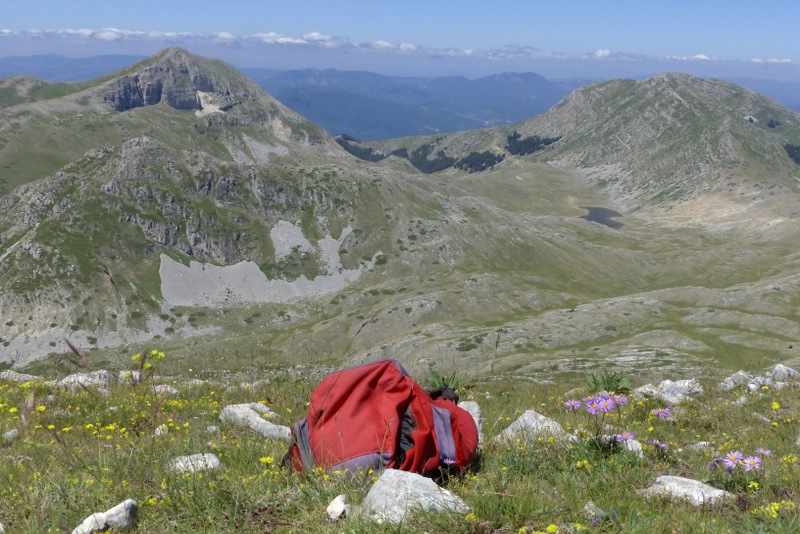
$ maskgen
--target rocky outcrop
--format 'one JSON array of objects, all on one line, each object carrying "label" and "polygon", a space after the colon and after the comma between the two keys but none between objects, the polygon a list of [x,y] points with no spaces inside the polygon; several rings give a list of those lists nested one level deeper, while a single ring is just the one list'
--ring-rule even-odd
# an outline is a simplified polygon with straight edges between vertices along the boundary
[{"label": "rocky outcrop", "polygon": [[116,111],[122,112],[141,107],[162,104],[180,110],[202,110],[203,106],[198,92],[213,93],[216,101],[222,99],[221,107],[234,105],[237,98],[245,98],[249,96],[248,92],[240,90],[233,92],[229,81],[222,77],[217,77],[206,71],[184,50],[177,48],[168,50],[158,62],[146,67],[134,74],[123,76],[114,80],[103,94],[102,98],[104,102]]},{"label": "rocky outcrop", "polygon": [[662,381],[657,387],[651,384],[647,384],[634,390],[633,395],[636,400],[641,400],[651,398],[659,399],[671,406],[674,406],[682,402],[691,400],[703,395],[703,389],[699,382],[695,379],[673,381],[669,380]]}]

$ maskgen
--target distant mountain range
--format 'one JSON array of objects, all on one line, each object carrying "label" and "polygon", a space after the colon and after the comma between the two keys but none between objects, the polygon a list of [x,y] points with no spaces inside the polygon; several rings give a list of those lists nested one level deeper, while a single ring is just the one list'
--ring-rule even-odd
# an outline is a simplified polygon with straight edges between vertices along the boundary
[{"label": "distant mountain range", "polygon": [[[157,346],[188,367],[206,370],[303,363],[356,364],[391,356],[413,371],[533,375],[620,369],[630,373],[694,376],[702,368],[746,369],[799,358],[800,257],[797,234],[800,217],[800,115],[769,98],[731,83],[668,72],[642,80],[615,80],[584,85],[538,116],[520,122],[457,132],[366,142],[343,136],[334,139],[326,130],[289,108],[231,65],[175,47],[97,78],[76,83],[47,83],[27,75],[0,79],[0,367],[32,365],[47,371],[68,339],[98,366],[113,368],[128,360],[132,349]],[[455,88],[474,84],[448,79],[415,84],[440,97],[450,91],[460,107],[475,101]],[[359,73],[377,101],[392,93],[394,81]],[[305,87],[338,74],[308,72],[279,75]],[[486,88],[523,76],[504,75],[473,83]],[[397,100],[419,105],[407,83]],[[616,224],[586,218],[587,212],[613,215]]]},{"label": "distant mountain range", "polygon": [[[551,81],[533,73],[503,73],[476,79],[461,77],[424,78],[386,76],[369,72],[307,69],[286,71],[246,68],[240,70],[278,100],[335,135],[342,134],[363,141],[451,132],[519,122],[543,113],[575,89],[594,80]],[[79,59],[66,58],[52,55],[0,58],[0,78],[26,74],[50,82],[77,81],[97,77],[144,59],[137,56],[101,56]],[[736,79],[734,83],[774,98],[789,108],[800,110],[800,84],[768,80]]]}]

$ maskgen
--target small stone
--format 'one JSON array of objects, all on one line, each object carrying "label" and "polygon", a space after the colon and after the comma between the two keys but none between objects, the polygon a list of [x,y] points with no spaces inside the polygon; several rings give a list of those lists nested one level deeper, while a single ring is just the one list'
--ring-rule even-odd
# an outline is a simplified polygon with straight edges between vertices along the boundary
[{"label": "small stone", "polygon": [[714,446],[710,442],[706,441],[701,441],[696,443],[685,446],[687,450],[699,452],[709,452],[714,451]]},{"label": "small stone", "polygon": [[207,453],[200,453],[192,455],[177,457],[172,460],[169,465],[170,469],[178,473],[191,473],[200,471],[220,469],[222,467],[219,459],[215,454]]},{"label": "small stone", "polygon": [[117,378],[119,382],[133,384],[139,383],[141,379],[141,372],[137,370],[131,371],[129,370],[125,371],[123,370],[118,372]]},{"label": "small stone", "polygon": [[72,534],[87,534],[109,530],[114,527],[119,527],[123,528],[131,526],[136,523],[138,511],[138,505],[136,501],[132,499],[128,499],[105,512],[93,514],[87,518],[76,528],[72,532]]},{"label": "small stone", "polygon": [[288,441],[292,440],[290,428],[272,423],[264,419],[263,416],[275,416],[274,412],[264,405],[259,403],[243,403],[224,407],[219,417],[221,421],[230,421],[248,427],[258,433],[267,438],[278,439]]},{"label": "small stone", "polygon": [[655,484],[641,492],[647,497],[662,496],[677,500],[684,500],[696,506],[704,505],[708,505],[712,506],[720,502],[735,497],[731,493],[708,485],[699,481],[682,477],[674,476],[661,476],[656,479]]},{"label": "small stone", "polygon": [[643,448],[640,442],[636,440],[630,439],[632,440],[627,440],[623,442],[625,449],[629,452],[635,455],[639,458],[644,458],[644,453]]},{"label": "small stone", "polygon": [[345,495],[338,495],[328,506],[326,511],[331,520],[335,522],[344,516],[345,517],[349,515],[350,506],[346,504],[346,500]]},{"label": "small stone", "polygon": [[206,433],[211,434],[215,434],[219,432],[219,427],[218,427],[214,425],[209,425],[205,430]]},{"label": "small stone", "polygon": [[3,440],[6,441],[11,441],[19,437],[20,433],[18,429],[13,429],[9,431],[8,431],[3,434]]},{"label": "small stone", "polygon": [[167,384],[159,384],[154,387],[154,392],[158,395],[165,396],[169,395],[173,396],[179,394],[179,390],[172,386]]}]

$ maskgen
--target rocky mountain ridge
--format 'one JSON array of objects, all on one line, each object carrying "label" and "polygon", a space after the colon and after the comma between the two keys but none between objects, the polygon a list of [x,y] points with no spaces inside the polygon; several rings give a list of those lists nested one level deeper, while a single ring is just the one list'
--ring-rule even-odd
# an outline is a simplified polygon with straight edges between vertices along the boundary
[{"label": "rocky mountain ridge", "polygon": [[[626,368],[650,365],[696,370],[708,358],[728,358],[730,366],[790,359],[798,331],[796,279],[800,260],[793,245],[798,193],[797,168],[782,145],[800,143],[797,116],[767,99],[726,83],[670,74],[642,82],[623,80],[581,88],[545,115],[513,126],[367,144],[349,143],[386,155],[373,162],[351,156],[324,131],[285,107],[226,65],[172,48],[116,74],[80,86],[50,87],[50,96],[0,109],[0,162],[12,172],[0,204],[0,281],[3,316],[0,325],[0,361],[20,366],[61,350],[64,337],[109,359],[122,347],[158,337],[186,354],[213,353],[232,366],[248,353],[272,361],[362,361],[395,356],[411,366],[454,365],[480,373],[490,369],[588,369],[602,361]],[[448,165],[426,174],[411,164],[466,159],[473,153],[504,156],[481,169]],[[587,206],[612,208],[624,215],[619,229],[581,219]]]}]

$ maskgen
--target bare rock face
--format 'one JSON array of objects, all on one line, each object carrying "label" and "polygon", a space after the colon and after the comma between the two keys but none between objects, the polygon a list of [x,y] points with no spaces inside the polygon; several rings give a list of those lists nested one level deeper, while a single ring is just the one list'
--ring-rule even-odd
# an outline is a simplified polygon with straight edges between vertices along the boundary
[{"label": "bare rock face", "polygon": [[247,92],[238,91],[239,95],[233,94],[229,82],[223,77],[218,78],[198,66],[187,52],[179,48],[172,48],[167,51],[160,61],[133,74],[117,78],[103,95],[103,101],[116,111],[124,111],[145,106],[163,104],[179,110],[203,110],[200,92],[215,94],[215,100],[231,106],[235,101],[235,96],[246,97]]}]

